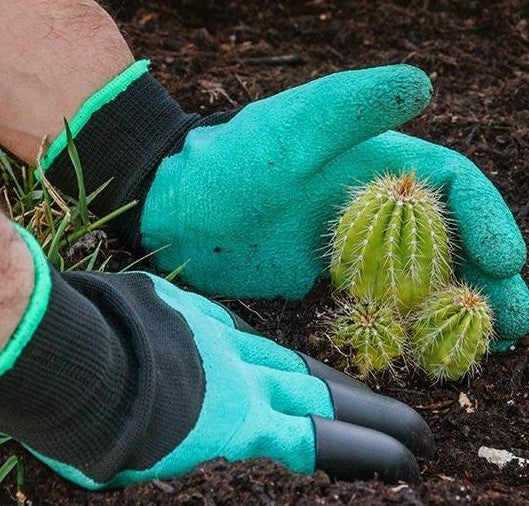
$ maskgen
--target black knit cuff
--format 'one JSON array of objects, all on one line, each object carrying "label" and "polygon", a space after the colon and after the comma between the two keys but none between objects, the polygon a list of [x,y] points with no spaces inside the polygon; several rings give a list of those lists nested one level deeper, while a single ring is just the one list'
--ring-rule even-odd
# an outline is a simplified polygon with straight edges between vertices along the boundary
[{"label": "black knit cuff", "polygon": [[[148,73],[144,73],[113,99],[94,113],[74,139],[83,169],[85,185],[88,193],[93,192],[112,178],[112,183],[91,203],[91,209],[101,217],[134,200],[138,200],[139,204],[113,221],[110,225],[116,233],[135,250],[141,250],[140,221],[145,199],[157,169],[163,158],[179,152],[190,129],[199,126],[206,126],[226,122],[234,113],[219,113],[203,118],[196,114],[187,114],[160,83]],[[66,148],[62,150],[45,173],[49,181],[67,195],[75,197],[78,193],[77,180]]]},{"label": "black knit cuff", "polygon": [[38,328],[11,370],[0,377],[0,430],[45,456],[74,467],[99,483],[106,483],[118,472],[125,469],[147,469],[173,450],[186,436],[196,423],[202,405],[205,388],[202,364],[189,327],[181,314],[171,308],[156,295],[152,281],[144,273],[122,274],[72,273],[62,276],[52,271],[52,288],[47,311]]}]

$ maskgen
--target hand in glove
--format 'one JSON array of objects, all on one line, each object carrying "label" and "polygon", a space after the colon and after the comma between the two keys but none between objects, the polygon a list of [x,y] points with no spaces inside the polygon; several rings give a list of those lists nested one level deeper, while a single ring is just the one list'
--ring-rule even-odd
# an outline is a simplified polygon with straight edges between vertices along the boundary
[{"label": "hand in glove", "polygon": [[[365,182],[389,170],[417,169],[418,175],[442,187],[459,228],[464,264],[461,270],[466,278],[484,290],[493,305],[502,339],[495,346],[502,350],[529,331],[529,292],[518,274],[525,260],[525,246],[512,216],[495,188],[470,161],[450,150],[388,130],[416,116],[427,104],[432,90],[425,73],[406,64],[337,73],[253,103],[236,112],[216,114],[203,118],[185,112],[147,72],[146,62],[137,62],[86,101],[71,122],[85,172],[86,186],[91,192],[113,177],[107,193],[94,202],[94,209],[103,215],[137,197],[141,205],[115,222],[117,230],[138,246],[151,251],[170,245],[155,255],[157,266],[169,271],[189,260],[182,274],[185,281],[206,292],[238,297],[285,297],[297,300],[307,293],[326,266],[324,255],[329,224],[347,199],[346,187]],[[71,196],[77,194],[76,181],[65,147],[65,137],[62,133],[52,144],[42,164],[52,182]]]},{"label": "hand in glove", "polygon": [[[504,351],[529,332],[529,291],[520,274],[526,259],[525,243],[510,211],[495,187],[471,161],[457,152],[421,139],[390,131],[360,144],[334,160],[326,168],[329,174],[342,174],[347,172],[355,177],[355,184],[368,183],[374,175],[386,172],[398,173],[404,170],[415,170],[419,179],[426,180],[435,187],[440,188],[456,226],[461,248],[458,252],[457,275],[483,291],[494,310],[495,326],[499,338],[492,343],[492,350]],[[337,187],[343,181],[339,175],[329,184]]]},{"label": "hand in glove", "polygon": [[157,277],[140,272],[121,274],[75,273],[60,275],[49,267],[37,243],[26,231],[20,231],[34,259],[35,286],[28,308],[15,334],[0,355],[0,430],[14,437],[58,473],[89,490],[124,486],[140,481],[178,476],[209,459],[224,457],[232,461],[267,456],[298,472],[311,473],[318,468],[343,479],[380,477],[388,481],[418,479],[418,466],[414,456],[432,457],[434,446],[428,426],[416,412],[401,402],[376,394],[362,384],[302,354],[291,351],[249,331],[249,327],[227,309],[196,294],[186,292]]}]

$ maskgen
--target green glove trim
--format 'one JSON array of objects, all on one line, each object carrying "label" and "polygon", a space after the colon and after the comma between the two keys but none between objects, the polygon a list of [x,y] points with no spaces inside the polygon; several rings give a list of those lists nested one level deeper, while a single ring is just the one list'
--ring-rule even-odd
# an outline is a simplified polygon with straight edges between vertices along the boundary
[{"label": "green glove trim", "polygon": [[[93,114],[103,107],[106,104],[114,100],[117,96],[128,88],[130,84],[149,71],[150,60],[139,60],[131,65],[120,74],[114,78],[87,99],[81,106],[69,122],[70,127],[74,138],[91,118]],[[66,132],[63,130],[54,140],[48,149],[46,154],[41,160],[41,166],[43,171],[47,170],[57,157],[67,146]]]},{"label": "green glove trim", "polygon": [[8,371],[13,368],[17,360],[32,337],[36,329],[40,323],[46,311],[51,289],[51,282],[49,266],[40,246],[32,235],[22,227],[14,224],[15,228],[20,236],[24,241],[29,250],[33,260],[34,272],[34,286],[28,307],[18,327],[6,346],[0,354],[0,375],[4,374]]}]

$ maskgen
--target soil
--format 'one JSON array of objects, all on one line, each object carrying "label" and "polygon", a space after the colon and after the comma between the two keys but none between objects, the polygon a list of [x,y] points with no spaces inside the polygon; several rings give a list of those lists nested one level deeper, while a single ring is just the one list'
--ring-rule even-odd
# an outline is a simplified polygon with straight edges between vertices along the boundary
[{"label": "soil", "polygon": [[[416,64],[428,72],[436,88],[436,98],[426,112],[403,130],[460,150],[472,158],[499,188],[517,218],[525,237],[529,239],[529,3],[525,0],[486,2],[472,1],[316,0],[271,2],[196,0],[179,1],[115,0],[108,7],[118,19],[137,56],[152,58],[155,73],[188,111],[208,112],[239,106],[310,79],[338,70],[399,62]],[[403,374],[396,378],[380,377],[369,380],[371,387],[408,403],[423,414],[433,429],[438,447],[436,461],[422,463],[422,482],[418,485],[385,485],[377,481],[333,482],[321,471],[312,476],[296,475],[265,459],[232,464],[219,460],[207,463],[181,479],[143,484],[123,491],[88,493],[59,478],[13,443],[2,449],[0,457],[22,452],[26,466],[25,496],[35,504],[144,504],[167,503],[196,505],[225,504],[496,504],[529,504],[529,468],[511,464],[502,470],[477,456],[480,445],[509,450],[522,457],[529,457],[529,343],[523,342],[508,354],[489,356],[480,375],[455,383],[431,386],[422,379]],[[301,303],[228,301],[229,305],[262,332],[283,343],[336,365],[324,342],[317,339],[316,321],[330,303],[329,287],[323,282]],[[13,501],[14,485],[8,480],[0,493],[1,504]],[[471,400],[472,408],[467,410],[457,401],[462,392]]]}]

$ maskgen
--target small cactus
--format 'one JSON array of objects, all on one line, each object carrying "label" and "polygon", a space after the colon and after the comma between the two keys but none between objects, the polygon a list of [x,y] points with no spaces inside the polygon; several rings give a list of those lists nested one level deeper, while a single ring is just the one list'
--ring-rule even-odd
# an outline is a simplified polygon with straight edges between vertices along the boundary
[{"label": "small cactus", "polygon": [[492,313],[484,297],[466,285],[452,285],[438,292],[434,292],[421,306],[417,314],[410,340],[411,352],[417,364],[435,379],[457,380],[467,372],[475,369],[483,355],[487,352],[492,335]]},{"label": "small cactus", "polygon": [[406,175],[381,177],[356,193],[353,200],[342,216],[336,228],[333,241],[330,273],[333,284],[339,289],[347,290],[356,298],[367,298],[382,301],[396,301],[398,308],[405,314],[432,291],[448,282],[452,273],[451,257],[447,225],[440,202],[435,192],[417,180],[412,172]]},{"label": "small cactus", "polygon": [[392,361],[403,354],[406,335],[404,330],[395,316],[393,309],[389,306],[367,301],[355,303],[347,299],[340,299],[338,309],[330,325],[330,338],[334,345],[346,356],[352,356],[352,362],[362,377],[372,372],[391,368]]}]

